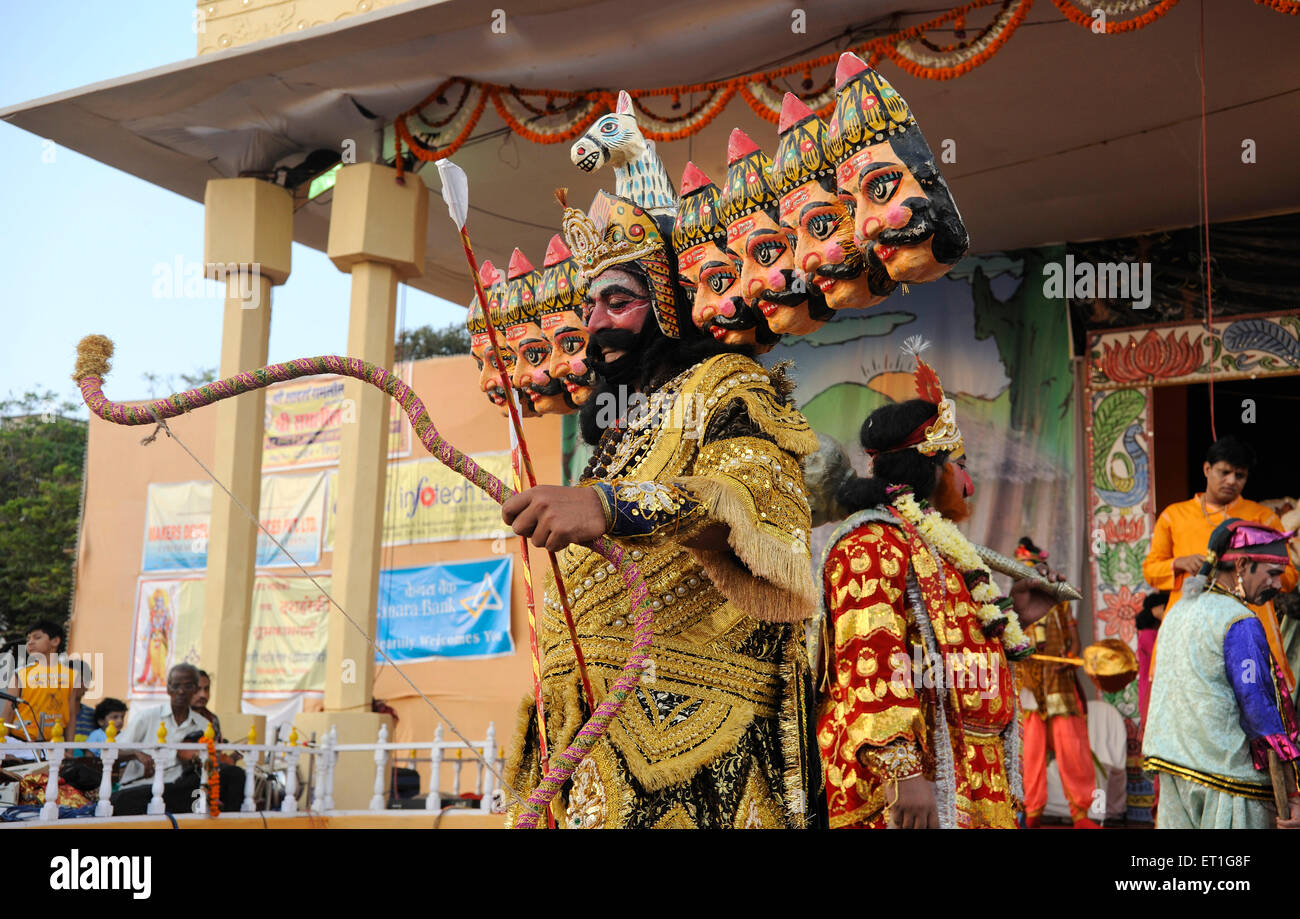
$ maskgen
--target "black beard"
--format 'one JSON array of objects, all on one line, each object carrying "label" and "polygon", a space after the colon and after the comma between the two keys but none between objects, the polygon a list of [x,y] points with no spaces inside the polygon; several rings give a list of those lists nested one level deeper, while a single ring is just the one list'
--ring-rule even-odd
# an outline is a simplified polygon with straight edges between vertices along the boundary
[{"label": "black beard", "polygon": [[868,276],[868,287],[871,293],[876,296],[887,296],[895,290],[898,284],[889,274],[883,263],[876,254],[873,247],[868,249],[866,256],[866,260]]},{"label": "black beard", "polygon": [[[705,335],[692,324],[687,324],[682,339],[671,339],[664,335],[653,317],[648,316],[640,332],[634,334],[633,345],[626,347],[622,336],[610,339],[612,333],[633,334],[620,330],[602,330],[592,334],[588,347],[588,364],[600,372],[600,381],[587,400],[579,409],[579,430],[585,442],[592,446],[597,446],[604,431],[598,421],[602,406],[625,404],[631,392],[644,392],[659,386],[703,360],[721,353],[738,353],[754,357],[753,345],[728,346]],[[597,364],[602,336],[607,347],[626,348],[627,355],[609,365]],[[613,369],[622,379],[611,378],[600,370],[607,367]],[[759,323],[758,330],[771,335],[765,323]],[[620,385],[626,395],[621,404],[618,400]]]},{"label": "black beard", "polygon": [[811,319],[819,321],[827,321],[834,316],[834,311],[829,306],[822,292],[814,286],[808,292],[807,302],[809,315]]},{"label": "black beard", "polygon": [[[640,353],[645,350],[653,333],[658,333],[657,325],[653,317],[647,316],[641,330],[634,332],[624,329],[602,329],[590,334],[587,349],[587,363],[594,373],[604,382],[619,385],[629,386],[637,382],[640,374]],[[622,350],[623,355],[613,362],[605,362],[604,357],[605,351]]]}]

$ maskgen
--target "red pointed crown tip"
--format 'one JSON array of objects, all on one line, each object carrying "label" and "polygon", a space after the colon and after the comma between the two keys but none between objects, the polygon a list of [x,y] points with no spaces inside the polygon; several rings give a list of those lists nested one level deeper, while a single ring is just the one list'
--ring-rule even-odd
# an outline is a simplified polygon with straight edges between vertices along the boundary
[{"label": "red pointed crown tip", "polygon": [[839,90],[856,75],[868,69],[868,65],[859,57],[851,52],[844,52],[839,59],[836,70],[836,90]]},{"label": "red pointed crown tip", "polygon": [[728,165],[733,164],[745,156],[758,151],[758,146],[747,134],[737,127],[731,132],[728,145]]},{"label": "red pointed crown tip", "polygon": [[557,233],[553,236],[548,245],[545,256],[544,263],[544,267],[551,267],[571,257],[572,253],[564,242],[562,235]]},{"label": "red pointed crown tip", "polygon": [[496,283],[499,278],[499,272],[490,260],[486,259],[480,264],[479,276],[480,282],[485,286],[489,286]]},{"label": "red pointed crown tip", "polygon": [[781,110],[778,133],[783,135],[789,128],[813,115],[813,111],[793,93],[787,92],[784,97]]},{"label": "red pointed crown tip", "polygon": [[508,268],[508,278],[512,280],[520,277],[534,270],[532,265],[520,249],[515,248],[512,253]]},{"label": "red pointed crown tip", "polygon": [[703,171],[692,162],[688,161],[683,173],[680,184],[681,190],[680,195],[683,197],[714,183]]}]

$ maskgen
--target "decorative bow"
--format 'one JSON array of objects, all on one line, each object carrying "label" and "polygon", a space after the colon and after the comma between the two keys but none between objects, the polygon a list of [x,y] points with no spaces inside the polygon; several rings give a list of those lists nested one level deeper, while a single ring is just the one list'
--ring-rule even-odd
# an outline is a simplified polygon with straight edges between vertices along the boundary
[{"label": "decorative bow", "polygon": [[[408,385],[382,367],[357,359],[331,355],[298,359],[249,371],[136,406],[108,400],[101,390],[113,351],[112,342],[103,335],[89,335],[78,344],[78,358],[73,376],[89,409],[103,420],[122,425],[147,425],[277,383],[319,374],[339,374],[369,383],[397,401],[408,418],[417,437],[431,454],[501,504],[515,492],[439,435],[422,401]],[[521,828],[535,828],[548,805],[620,711],[645,666],[652,635],[652,615],[646,584],[638,568],[619,546],[603,536],[590,545],[592,550],[614,564],[634,603],[634,638],[629,658],[607,694],[578,733],[571,745],[551,762],[515,825]]]}]

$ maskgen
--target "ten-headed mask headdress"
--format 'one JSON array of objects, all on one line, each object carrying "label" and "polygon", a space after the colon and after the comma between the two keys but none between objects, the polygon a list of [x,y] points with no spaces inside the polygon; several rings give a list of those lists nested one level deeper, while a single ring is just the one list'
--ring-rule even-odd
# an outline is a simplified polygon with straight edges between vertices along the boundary
[{"label": "ten-headed mask headdress", "polygon": [[[502,326],[509,331],[519,327],[521,336],[523,323],[537,322],[538,310],[535,290],[539,275],[522,251],[517,248],[512,251],[507,273],[507,286],[503,314]],[[507,330],[506,339],[516,338],[520,335],[512,335]]]},{"label": "ten-headed mask headdress", "polygon": [[728,150],[729,167],[720,204],[723,222],[728,226],[728,241],[748,232],[750,227],[743,219],[760,210],[767,211],[773,220],[777,219],[778,197],[772,174],[772,161],[749,136],[739,129],[734,129],[729,137]]},{"label": "ten-headed mask headdress", "polygon": [[582,280],[577,263],[561,235],[557,233],[552,237],[547,248],[542,269],[536,285],[537,311],[539,317],[544,318],[549,315],[570,311],[581,313],[585,284]]},{"label": "ten-headed mask headdress", "polygon": [[919,129],[907,103],[885,78],[853,53],[845,52],[839,60],[836,73],[837,96],[833,118],[826,137],[827,148],[838,165],[843,164],[864,148],[884,141],[889,137],[912,131],[919,135]]},{"label": "ten-headed mask headdress", "polygon": [[779,128],[779,140],[773,159],[773,180],[779,194],[783,195],[813,179],[828,181],[833,192],[836,163],[831,156],[826,143],[827,126],[805,103],[789,92],[783,99]]},{"label": "ten-headed mask headdress", "polygon": [[[494,310],[493,317],[495,322],[499,309],[499,301],[503,298],[505,290],[502,277],[491,261],[485,259],[480,266],[479,279],[489,302],[489,308]],[[484,347],[488,342],[488,327],[483,306],[475,292],[467,312],[466,326],[471,338],[472,347]]]},{"label": "ten-headed mask headdress", "polygon": [[691,266],[686,259],[699,256],[691,251],[706,242],[712,241],[725,249],[726,227],[721,218],[721,189],[692,162],[688,162],[682,177],[681,188],[681,197],[672,234],[672,244],[679,260],[679,270],[685,270]]},{"label": "ten-headed mask headdress", "polygon": [[647,277],[656,319],[664,336],[676,339],[682,337],[682,322],[678,312],[678,296],[675,289],[674,255],[653,217],[636,203],[601,192],[595,197],[588,215],[567,205],[567,189],[557,189],[556,196],[565,210],[562,220],[563,236],[577,264],[582,282],[586,285],[607,269],[634,262],[643,269]]}]

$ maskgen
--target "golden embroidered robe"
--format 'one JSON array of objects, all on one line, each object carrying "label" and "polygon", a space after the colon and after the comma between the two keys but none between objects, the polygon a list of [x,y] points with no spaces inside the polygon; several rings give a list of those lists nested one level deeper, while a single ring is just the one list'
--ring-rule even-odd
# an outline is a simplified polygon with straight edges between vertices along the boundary
[{"label": "golden embroidered robe", "polygon": [[[810,679],[801,620],[813,615],[816,602],[809,549],[810,517],[799,460],[817,447],[816,435],[776,387],[785,384],[750,358],[728,353],[705,360],[653,392],[647,412],[628,426],[600,476],[619,519],[636,519],[643,534],[617,538],[641,569],[649,586],[654,618],[649,668],[610,727],[552,806],[557,825],[568,827],[795,827],[805,825],[818,770],[808,727]],[[581,646],[598,703],[622,670],[633,642],[632,610],[612,565],[585,548],[571,547],[559,555]],[[565,749],[588,716],[574,651],[551,583],[538,627],[548,751]],[[504,779],[526,796],[540,781],[535,704],[526,698]],[[684,542],[717,521],[729,526],[731,552],[690,549]]]},{"label": "golden embroidered robe", "polygon": [[1015,827],[1015,783],[1008,778],[1018,762],[1015,695],[1011,671],[999,639],[986,637],[962,573],[884,509],[870,509],[851,516],[830,540],[823,568],[824,614],[821,625],[824,672],[816,719],[831,828],[885,828],[886,792],[893,781],[920,773],[934,783],[941,827]]}]

